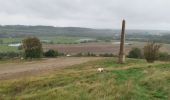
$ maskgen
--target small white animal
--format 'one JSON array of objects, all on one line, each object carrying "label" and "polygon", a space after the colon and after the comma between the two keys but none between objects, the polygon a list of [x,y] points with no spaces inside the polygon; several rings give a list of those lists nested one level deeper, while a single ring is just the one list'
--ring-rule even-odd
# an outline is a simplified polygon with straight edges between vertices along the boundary
[{"label": "small white animal", "polygon": [[69,57],[72,56],[68,54],[65,56]]},{"label": "small white animal", "polygon": [[104,68],[98,68],[97,71],[99,72],[103,72],[104,70]]}]

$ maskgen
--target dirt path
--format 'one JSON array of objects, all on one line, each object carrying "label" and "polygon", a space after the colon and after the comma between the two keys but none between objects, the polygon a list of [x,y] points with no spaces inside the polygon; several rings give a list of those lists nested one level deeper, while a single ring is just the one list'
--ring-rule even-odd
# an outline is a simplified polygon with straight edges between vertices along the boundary
[{"label": "dirt path", "polygon": [[72,57],[68,58],[61,58],[51,59],[47,59],[40,61],[25,62],[21,63],[10,63],[0,64],[0,80],[13,79],[25,76],[30,76],[35,75],[42,74],[49,71],[54,70],[55,70],[67,67],[78,64],[84,63],[89,61],[101,59],[102,58],[91,58],[93,57],[89,58],[88,57],[84,58],[77,58]]}]

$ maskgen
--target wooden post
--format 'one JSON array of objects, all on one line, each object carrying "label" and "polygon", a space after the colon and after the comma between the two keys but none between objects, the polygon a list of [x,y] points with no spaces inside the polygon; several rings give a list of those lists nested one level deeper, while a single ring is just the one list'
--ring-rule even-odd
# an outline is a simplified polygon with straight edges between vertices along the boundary
[{"label": "wooden post", "polygon": [[120,45],[119,58],[118,63],[122,64],[125,63],[125,55],[124,50],[125,36],[125,25],[126,23],[124,19],[122,22],[122,27],[121,36]]}]

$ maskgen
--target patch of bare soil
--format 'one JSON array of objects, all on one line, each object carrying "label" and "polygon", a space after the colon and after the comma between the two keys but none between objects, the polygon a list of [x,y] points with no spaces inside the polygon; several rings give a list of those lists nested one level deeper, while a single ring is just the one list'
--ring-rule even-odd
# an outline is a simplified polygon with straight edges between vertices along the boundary
[{"label": "patch of bare soil", "polygon": [[[70,45],[60,44],[44,45],[43,47],[45,51],[50,50],[48,49],[53,49],[58,51],[62,53],[69,54],[87,53],[89,52],[91,53],[98,54],[113,53],[115,55],[117,55],[119,52],[119,45],[114,45],[110,43],[89,43],[85,44],[68,44]],[[125,49],[127,55],[128,53],[131,49],[132,47],[128,45],[126,45]]]},{"label": "patch of bare soil", "polygon": [[44,73],[49,72],[53,70],[61,69],[62,68],[69,67],[73,65],[84,63],[90,61],[101,59],[102,58],[92,57],[83,57],[85,58],[77,57],[68,57],[66,58],[58,58],[50,59],[46,59],[39,61],[23,62],[21,62],[17,63],[19,62],[10,63],[0,64],[0,80],[14,79],[22,77],[29,76],[40,75]]}]

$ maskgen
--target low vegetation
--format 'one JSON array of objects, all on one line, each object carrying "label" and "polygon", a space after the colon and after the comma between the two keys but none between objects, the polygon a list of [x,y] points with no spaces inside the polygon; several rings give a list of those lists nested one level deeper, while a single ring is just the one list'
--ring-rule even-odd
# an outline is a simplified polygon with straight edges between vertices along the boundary
[{"label": "low vegetation", "polygon": [[[25,100],[65,100],[122,100],[170,100],[170,62],[163,62],[147,63],[143,60],[128,59],[125,64],[117,64],[117,60],[112,58],[105,58],[97,61],[93,61],[86,63],[78,65],[74,65],[74,66],[56,71],[47,75],[40,76],[14,80],[0,81],[0,99],[2,100],[6,99],[11,100],[11,99],[16,100],[14,99]],[[103,73],[97,72],[97,68],[101,67],[105,68]]]},{"label": "low vegetation", "polygon": [[161,45],[159,44],[157,44],[153,42],[148,42],[146,46],[144,46],[144,56],[147,61],[147,62],[152,63],[156,60],[157,60],[159,56],[159,51],[160,53],[159,49],[160,51]]},{"label": "low vegetation", "polygon": [[162,61],[170,61],[170,55],[166,52],[160,52],[159,55],[158,59]]},{"label": "low vegetation", "polygon": [[132,49],[129,53],[128,57],[130,58],[134,58],[138,59],[143,58],[142,52],[140,48],[132,48]]},{"label": "low vegetation", "polygon": [[59,56],[59,55],[58,51],[56,51],[51,49],[47,51],[44,53],[45,58],[46,57],[55,57]]},{"label": "low vegetation", "polygon": [[0,59],[4,59],[7,58],[5,59],[17,58],[21,57],[22,54],[21,53],[13,52],[7,52],[5,53],[0,53]]}]

